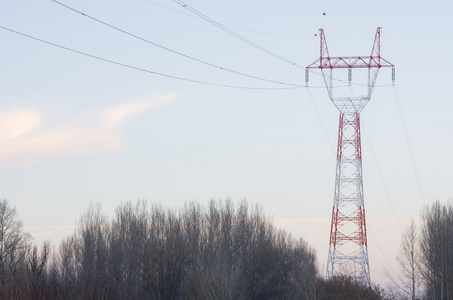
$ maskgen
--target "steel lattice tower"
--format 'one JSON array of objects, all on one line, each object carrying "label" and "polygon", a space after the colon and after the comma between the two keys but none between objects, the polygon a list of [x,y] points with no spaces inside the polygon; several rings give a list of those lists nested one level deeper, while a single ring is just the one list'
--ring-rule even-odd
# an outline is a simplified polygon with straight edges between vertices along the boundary
[{"label": "steel lattice tower", "polygon": [[[370,276],[367,243],[363,186],[361,141],[360,122],[360,113],[370,100],[380,68],[395,66],[380,56],[380,40],[381,28],[379,27],[376,32],[371,56],[343,57],[330,57],[323,29],[320,29],[320,57],[306,68],[306,83],[308,83],[308,69],[320,69],[322,73],[330,99],[340,113],[337,150],[335,188],[334,195],[326,276],[327,280],[340,275],[350,277],[366,286],[370,286]],[[338,97],[334,95],[333,76],[333,69],[348,69],[348,80],[351,85],[352,68],[368,69],[368,77],[366,94],[360,97]],[[394,81],[394,69],[392,69],[392,80]]]}]

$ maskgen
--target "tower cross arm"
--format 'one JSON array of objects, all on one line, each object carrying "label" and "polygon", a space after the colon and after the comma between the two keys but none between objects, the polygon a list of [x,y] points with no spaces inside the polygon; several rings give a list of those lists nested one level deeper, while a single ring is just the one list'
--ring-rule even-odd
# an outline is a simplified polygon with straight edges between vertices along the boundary
[{"label": "tower cross arm", "polygon": [[320,29],[320,55],[318,59],[306,67],[306,69],[323,69],[346,68],[373,68],[390,67],[394,67],[394,65],[380,56],[380,45],[381,27],[378,27],[376,33],[371,53],[371,55],[367,56],[357,56],[335,57],[331,57],[328,50],[325,35],[323,29]]},{"label": "tower cross arm", "polygon": [[325,69],[332,68],[330,69],[339,68],[373,68],[390,67],[394,67],[394,65],[380,56],[349,56],[347,57],[321,57],[306,67],[308,69]]}]

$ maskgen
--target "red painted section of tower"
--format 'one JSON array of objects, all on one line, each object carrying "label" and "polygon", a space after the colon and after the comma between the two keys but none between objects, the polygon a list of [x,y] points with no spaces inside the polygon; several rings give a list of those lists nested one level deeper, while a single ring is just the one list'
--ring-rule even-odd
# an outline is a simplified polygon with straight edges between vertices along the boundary
[{"label": "red painted section of tower", "polygon": [[[365,210],[363,206],[358,205],[355,211],[350,212],[346,215],[341,212],[338,206],[334,205],[332,212],[330,240],[330,245],[335,247],[343,245],[348,242],[353,242],[359,245],[367,245],[367,241],[365,215]],[[338,137],[337,159],[340,164],[345,160],[357,159],[361,164],[362,159],[361,146],[360,121],[360,115],[356,112],[351,119],[345,118],[345,114],[340,114]],[[337,229],[344,227],[350,222],[354,223],[357,227],[356,231],[346,234]],[[355,149],[346,156],[344,149],[351,146]],[[343,133],[348,130],[354,132],[353,136],[347,138]]]},{"label": "red painted section of tower", "polygon": [[380,56],[380,39],[381,27],[378,27],[376,33],[370,58],[369,64],[371,64],[373,59],[374,63],[375,63],[379,65],[381,57]]},{"label": "red painted section of tower", "polygon": [[395,66],[380,56],[380,43],[381,27],[378,27],[376,33],[371,55],[369,56],[350,56],[334,57],[330,57],[327,46],[323,29],[320,29],[320,57],[315,61],[306,67],[307,69],[340,68],[372,68],[391,67]]},{"label": "red painted section of tower", "polygon": [[330,58],[326,41],[324,31],[323,29],[319,29],[320,31],[320,54],[319,63],[321,66],[325,65],[329,67],[331,67]]}]

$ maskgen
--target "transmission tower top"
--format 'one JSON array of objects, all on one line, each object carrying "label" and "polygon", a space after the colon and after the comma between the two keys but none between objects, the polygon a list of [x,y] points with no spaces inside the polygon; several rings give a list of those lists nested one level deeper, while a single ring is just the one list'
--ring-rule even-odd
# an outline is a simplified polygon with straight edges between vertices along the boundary
[{"label": "transmission tower top", "polygon": [[330,57],[323,29],[319,29],[320,33],[320,57],[315,61],[306,67],[307,69],[342,68],[372,68],[391,67],[395,66],[380,56],[380,43],[381,27],[378,27],[376,33],[372,51],[370,56],[357,56],[335,57]]},{"label": "transmission tower top", "polygon": [[[309,69],[320,69],[321,71],[331,100],[342,113],[349,112],[360,112],[370,100],[380,68],[385,67],[392,67],[392,84],[395,80],[395,66],[380,55],[380,45],[381,27],[378,27],[376,33],[371,53],[369,56],[355,56],[331,57],[328,50],[324,30],[320,28],[320,57],[315,61],[306,67],[305,78],[306,87],[308,86],[309,76]],[[366,95],[359,97],[338,97],[338,91],[334,93],[333,79],[338,80],[333,77],[333,69],[348,69],[348,81],[350,86],[352,81],[352,68],[368,69],[368,83],[359,85],[367,87]]]}]

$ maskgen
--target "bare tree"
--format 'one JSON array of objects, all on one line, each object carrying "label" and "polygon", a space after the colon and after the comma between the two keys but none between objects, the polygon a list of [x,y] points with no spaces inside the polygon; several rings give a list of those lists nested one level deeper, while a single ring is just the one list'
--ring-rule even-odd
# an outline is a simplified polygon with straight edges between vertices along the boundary
[{"label": "bare tree", "polygon": [[423,278],[426,288],[426,297],[429,299],[453,299],[453,204],[450,202],[446,204],[442,204],[438,201],[422,210],[422,226],[420,242],[422,269]]},{"label": "bare tree", "polygon": [[397,258],[401,271],[401,276],[396,274],[393,275],[389,274],[388,275],[395,287],[401,290],[409,299],[414,300],[419,299],[421,295],[421,272],[420,263],[421,257],[419,247],[419,240],[417,228],[414,219],[411,219],[408,225],[403,233],[399,251]]},{"label": "bare tree", "polygon": [[418,238],[417,229],[415,223],[413,219],[411,219],[409,224],[404,234],[403,234],[400,251],[398,258],[397,258],[399,263],[402,270],[403,275],[406,280],[405,288],[408,292],[412,300],[417,299],[420,293],[420,275],[421,277],[420,268],[420,255],[418,247]]},{"label": "bare tree", "polygon": [[102,208],[100,204],[95,205],[91,204],[85,213],[81,217],[78,224],[77,233],[78,238],[76,242],[77,271],[78,287],[79,297],[85,298],[98,299],[103,297],[105,293],[106,277],[107,255],[106,232],[108,228],[107,218],[102,214]]},{"label": "bare tree", "polygon": [[60,244],[57,261],[57,268],[59,273],[60,285],[59,283],[61,298],[67,299],[76,298],[77,268],[77,243],[75,235],[74,235],[63,240]]},{"label": "bare tree", "polygon": [[318,276],[319,272],[317,265],[317,261],[315,251],[314,249],[309,247],[307,243],[302,239],[299,239],[292,247],[291,253],[293,258],[292,260],[295,265],[291,270],[291,281],[294,293],[294,299],[317,300],[317,284],[319,280]]},{"label": "bare tree", "polygon": [[29,245],[29,236],[23,233],[22,223],[19,219],[17,213],[16,208],[10,206],[8,200],[0,200],[0,297],[7,297],[6,291],[7,291],[7,283],[14,283],[13,278],[17,270],[19,262],[26,256],[26,249]]},{"label": "bare tree", "polygon": [[275,228],[258,205],[250,205],[245,200],[236,205],[230,199],[223,201],[211,201],[206,208],[195,202],[189,202],[180,210],[168,210],[157,204],[148,207],[145,201],[123,203],[116,210],[115,216],[110,222],[104,215],[100,205],[90,205],[79,220],[74,234],[62,241],[57,251],[51,252],[47,242],[41,247],[31,246],[31,236],[23,233],[22,226],[15,210],[5,201],[0,202],[0,213],[2,228],[1,261],[2,265],[0,299],[231,299],[316,299],[318,275],[315,253],[302,240],[296,241],[286,232]]},{"label": "bare tree", "polygon": [[42,299],[47,298],[48,290],[48,270],[47,268],[51,253],[50,252],[50,246],[48,242],[44,242],[41,251],[38,251],[38,247],[35,245],[31,250],[27,258],[27,271],[28,293],[27,298],[32,299]]},{"label": "bare tree", "polygon": [[147,237],[148,223],[147,204],[143,201],[138,201],[135,205],[129,201],[119,206],[116,210],[116,215],[108,234],[108,249],[109,253],[108,258],[109,281],[108,288],[109,297],[129,298],[138,298],[141,289],[140,278],[141,269],[140,260],[144,253],[145,242]]}]

